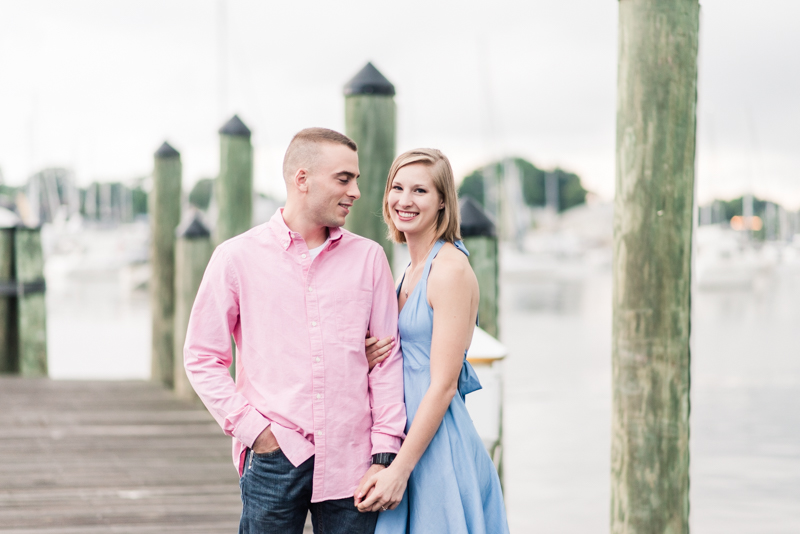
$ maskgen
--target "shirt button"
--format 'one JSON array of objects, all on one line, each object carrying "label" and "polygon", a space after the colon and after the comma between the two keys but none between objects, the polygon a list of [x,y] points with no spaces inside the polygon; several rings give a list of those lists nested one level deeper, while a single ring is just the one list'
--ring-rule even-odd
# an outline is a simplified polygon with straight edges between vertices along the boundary
[{"label": "shirt button", "polygon": [[321,394],[317,394],[316,397],[317,399],[321,399],[322,397],[322,395]]},{"label": "shirt button", "polygon": [[316,327],[317,326],[317,322],[313,321],[311,323],[312,327]]},{"label": "shirt button", "polygon": [[313,292],[313,288],[310,286],[309,285],[308,290],[309,292]]},{"label": "shirt button", "polygon": [[320,362],[322,360],[318,357],[316,357],[315,360],[316,362]]},{"label": "shirt button", "polygon": [[316,434],[318,436],[322,436],[323,434],[323,432],[321,431],[317,431]]},{"label": "shirt button", "polygon": [[307,254],[303,253],[302,255],[301,253],[301,258],[305,259],[307,256]]}]

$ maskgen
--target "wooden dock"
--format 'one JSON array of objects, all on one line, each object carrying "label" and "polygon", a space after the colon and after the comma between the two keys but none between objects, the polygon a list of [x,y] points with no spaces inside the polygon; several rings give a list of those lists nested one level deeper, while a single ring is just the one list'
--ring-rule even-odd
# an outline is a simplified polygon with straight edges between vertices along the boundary
[{"label": "wooden dock", "polygon": [[0,533],[53,534],[236,533],[241,507],[237,475],[231,460],[231,442],[203,406],[177,400],[170,392],[154,384],[140,381],[61,381],[0,377]]}]

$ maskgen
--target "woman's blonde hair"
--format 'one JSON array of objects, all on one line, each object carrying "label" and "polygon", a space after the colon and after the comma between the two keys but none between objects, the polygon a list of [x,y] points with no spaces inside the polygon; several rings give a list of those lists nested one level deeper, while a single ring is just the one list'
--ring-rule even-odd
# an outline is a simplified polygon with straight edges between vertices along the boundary
[{"label": "woman's blonde hair", "polygon": [[457,195],[453,173],[450,163],[446,156],[439,150],[422,148],[408,151],[398,156],[391,166],[386,184],[383,202],[383,217],[389,229],[389,238],[398,243],[406,243],[405,235],[395,227],[392,221],[388,204],[388,195],[391,190],[394,178],[400,169],[410,164],[421,164],[427,167],[444,206],[439,212],[436,225],[436,240],[441,239],[450,243],[461,239],[460,232],[460,216]]}]

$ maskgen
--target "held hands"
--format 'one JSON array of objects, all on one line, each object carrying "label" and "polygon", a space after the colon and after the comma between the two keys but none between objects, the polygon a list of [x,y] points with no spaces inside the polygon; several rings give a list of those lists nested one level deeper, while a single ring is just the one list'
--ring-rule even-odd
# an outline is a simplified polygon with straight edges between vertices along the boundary
[{"label": "held hands", "polygon": [[363,489],[369,479],[375,474],[382,470],[386,469],[385,466],[378,464],[372,464],[360,481],[355,493],[354,500],[354,505],[358,506],[365,497],[366,493]]},{"label": "held hands", "polygon": [[383,361],[390,353],[394,345],[394,336],[389,336],[380,340],[376,337],[370,337],[370,332],[367,330],[365,342],[365,349],[370,371],[377,365]]},{"label": "held hands", "polygon": [[407,485],[408,475],[404,474],[399,468],[393,465],[379,470],[375,473],[370,475],[373,465],[365,476],[356,492],[356,506],[360,512],[370,512],[390,510],[394,510],[401,501]]},{"label": "held hands", "polygon": [[252,447],[253,452],[259,454],[263,454],[272,452],[280,448],[278,442],[273,434],[270,426],[268,426],[255,440]]}]

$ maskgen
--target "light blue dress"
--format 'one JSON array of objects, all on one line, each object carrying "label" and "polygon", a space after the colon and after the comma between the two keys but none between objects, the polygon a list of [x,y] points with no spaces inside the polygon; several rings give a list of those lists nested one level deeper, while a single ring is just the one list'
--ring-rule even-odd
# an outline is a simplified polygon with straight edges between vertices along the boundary
[{"label": "light blue dress", "polygon": [[[474,370],[466,360],[466,353],[459,381],[459,395],[455,395],[435,435],[409,478],[407,489],[399,506],[394,510],[380,512],[375,534],[447,534],[504,534],[509,533],[500,482],[495,468],[468,414],[464,400],[466,394],[481,388]],[[406,433],[411,426],[422,399],[430,385],[430,354],[433,324],[433,311],[427,300],[427,281],[432,261],[444,245],[444,241],[438,241],[427,259],[421,279],[410,295],[399,315],[399,331],[404,364],[404,385],[407,419]],[[456,248],[469,255],[462,242],[457,241]]]}]

